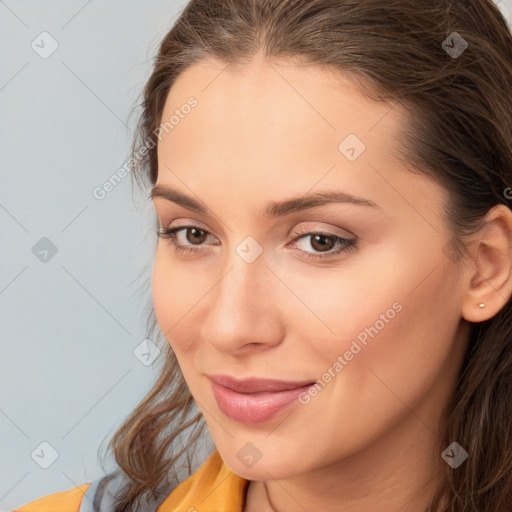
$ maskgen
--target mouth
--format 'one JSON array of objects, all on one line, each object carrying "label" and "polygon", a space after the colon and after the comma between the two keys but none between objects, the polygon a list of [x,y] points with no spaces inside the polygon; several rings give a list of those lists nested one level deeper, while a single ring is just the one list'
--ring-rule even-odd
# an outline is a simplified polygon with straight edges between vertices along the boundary
[{"label": "mouth", "polygon": [[218,375],[209,376],[213,393],[218,406],[223,414],[236,421],[248,424],[255,424],[268,421],[277,415],[294,402],[316,382],[314,381],[288,381],[254,378],[239,380],[228,376]]}]

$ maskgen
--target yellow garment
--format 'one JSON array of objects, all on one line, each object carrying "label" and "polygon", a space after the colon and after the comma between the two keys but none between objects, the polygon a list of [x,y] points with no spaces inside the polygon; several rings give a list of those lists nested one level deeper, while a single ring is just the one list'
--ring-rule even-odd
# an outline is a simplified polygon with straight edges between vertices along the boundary
[{"label": "yellow garment", "polygon": [[67,491],[57,492],[37,499],[12,512],[75,512],[79,509],[83,495],[91,483],[86,483]]},{"label": "yellow garment", "polygon": [[[156,512],[243,512],[248,482],[231,471],[224,463],[216,448],[211,455],[198,470],[176,487],[158,508]],[[78,512],[84,493],[91,483],[86,483],[67,491],[58,492],[37,499],[12,512]]]}]

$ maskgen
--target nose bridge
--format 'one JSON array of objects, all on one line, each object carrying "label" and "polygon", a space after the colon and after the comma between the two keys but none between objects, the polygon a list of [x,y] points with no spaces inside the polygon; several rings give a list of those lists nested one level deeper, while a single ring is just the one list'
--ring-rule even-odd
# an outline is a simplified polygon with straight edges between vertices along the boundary
[{"label": "nose bridge", "polygon": [[217,286],[213,307],[217,305],[236,311],[240,309],[247,313],[258,310],[264,305],[261,301],[261,294],[265,292],[265,287],[268,286],[268,271],[263,256],[261,255],[250,263],[241,256],[234,249],[226,261],[226,265],[227,269],[224,273]]},{"label": "nose bridge", "polygon": [[233,351],[248,343],[273,344],[278,342],[281,336],[278,318],[278,310],[273,306],[273,302],[270,298],[272,294],[269,288],[272,284],[271,273],[267,267],[262,254],[250,263],[234,250],[227,258],[220,279],[212,291],[202,326],[202,338],[221,351]]}]

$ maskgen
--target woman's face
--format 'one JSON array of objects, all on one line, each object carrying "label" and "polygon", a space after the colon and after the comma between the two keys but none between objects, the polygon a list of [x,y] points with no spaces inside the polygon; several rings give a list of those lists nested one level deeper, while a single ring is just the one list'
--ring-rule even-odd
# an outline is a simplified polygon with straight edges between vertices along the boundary
[{"label": "woman's face", "polygon": [[163,229],[183,228],[172,238],[159,239],[154,265],[153,286],[155,312],[162,331],[175,352],[185,378],[225,462],[238,474],[250,480],[277,479],[315,470],[344,460],[372,446],[405,442],[409,431],[419,443],[438,432],[438,423],[455,382],[468,334],[461,320],[460,276],[446,248],[450,235],[443,222],[444,189],[423,175],[408,173],[393,155],[404,122],[400,109],[365,99],[348,79],[316,66],[300,67],[289,63],[271,64],[259,58],[239,69],[212,61],[198,63],[181,74],[168,95],[162,119],[164,126],[158,148],[158,191],[152,198]]}]

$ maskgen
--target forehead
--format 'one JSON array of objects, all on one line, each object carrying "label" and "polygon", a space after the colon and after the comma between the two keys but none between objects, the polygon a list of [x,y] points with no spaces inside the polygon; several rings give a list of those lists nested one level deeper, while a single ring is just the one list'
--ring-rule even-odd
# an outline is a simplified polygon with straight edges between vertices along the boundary
[{"label": "forehead", "polygon": [[[205,198],[220,186],[232,192],[230,197],[240,196],[240,207],[248,197],[275,199],[288,195],[303,194],[314,188],[334,187],[355,195],[363,196],[379,204],[387,202],[396,203],[397,195],[408,197],[408,202],[439,201],[440,188],[425,176],[408,174],[393,152],[402,136],[405,112],[396,106],[372,100],[364,96],[350,77],[326,67],[299,65],[290,61],[270,61],[260,58],[248,64],[234,66],[214,60],[202,61],[185,70],[177,79],[168,94],[162,117],[162,123],[174,116],[178,121],[161,139],[158,145],[159,182],[179,184],[176,175],[186,180],[187,185]],[[198,102],[193,109],[183,109],[192,96]]]},{"label": "forehead", "polygon": [[[202,123],[214,123],[217,130],[228,131],[235,122],[240,122],[247,132],[260,129],[263,125],[267,133],[274,127],[292,129],[293,133],[297,132],[309,134],[319,130],[332,135],[335,131],[338,138],[346,130],[362,133],[374,127],[383,117],[387,117],[387,125],[401,123],[402,112],[395,107],[392,112],[389,104],[370,100],[361,94],[353,78],[325,66],[297,64],[290,61],[270,61],[260,56],[245,64],[228,64],[214,60],[200,61],[181,73],[169,91],[163,114],[163,120],[168,119],[175,109],[179,108],[193,95],[199,102],[198,109]],[[260,123],[253,127],[248,123],[242,123],[243,117],[250,115],[250,121]],[[222,112],[222,118],[217,117]]]},{"label": "forehead", "polygon": [[[236,65],[210,60],[198,62],[180,74],[168,93],[162,116],[162,124],[174,117],[173,128],[164,134],[158,149],[160,153],[172,151],[177,158],[186,153],[192,157],[190,143],[194,141],[194,154],[214,153],[218,158],[224,147],[243,150],[246,159],[253,152],[265,150],[265,155],[270,156],[279,149],[279,157],[318,157],[321,151],[324,161],[336,159],[340,156],[339,145],[350,133],[355,135],[367,146],[388,153],[394,146],[393,135],[401,129],[403,112],[383,102],[379,103],[365,98],[350,77],[325,67],[296,64],[290,61],[269,61],[259,56],[248,64]],[[198,104],[192,109],[186,107],[187,113],[182,112],[192,96]]]}]

